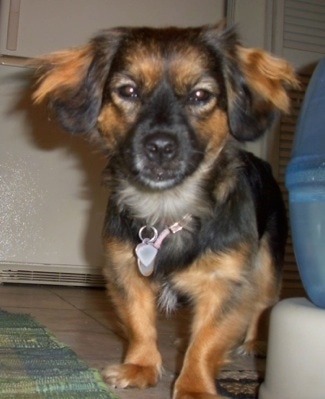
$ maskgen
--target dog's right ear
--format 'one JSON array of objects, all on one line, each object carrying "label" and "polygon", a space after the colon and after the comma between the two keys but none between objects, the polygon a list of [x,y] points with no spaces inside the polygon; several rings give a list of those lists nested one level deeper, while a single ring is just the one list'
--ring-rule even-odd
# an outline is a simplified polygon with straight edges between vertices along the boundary
[{"label": "dog's right ear", "polygon": [[120,29],[113,29],[104,31],[101,35],[96,37],[86,45],[78,48],[71,49],[55,52],[36,59],[32,64],[38,68],[38,86],[33,95],[34,102],[38,103],[47,98],[49,99],[49,105],[53,111],[62,127],[69,132],[79,133],[88,132],[95,126],[101,105],[103,88],[107,77],[112,60],[122,38],[126,30]]},{"label": "dog's right ear", "polygon": [[237,43],[234,59],[229,59],[228,65],[231,71],[231,75],[228,75],[228,102],[229,124],[231,129],[231,133],[238,141],[248,141],[257,139],[271,126],[277,113],[289,113],[290,107],[290,97],[288,93],[289,89],[299,89],[299,83],[293,68],[286,60],[276,57],[261,49],[253,48],[246,48]]},{"label": "dog's right ear", "polygon": [[222,24],[204,31],[205,38],[221,60],[227,95],[228,120],[231,135],[241,142],[256,140],[269,128],[278,112],[288,113],[290,106],[290,98],[288,94],[288,89],[299,89],[299,83],[292,66],[286,61],[270,54],[261,49],[244,47],[240,44],[236,31],[232,28],[226,30]]}]

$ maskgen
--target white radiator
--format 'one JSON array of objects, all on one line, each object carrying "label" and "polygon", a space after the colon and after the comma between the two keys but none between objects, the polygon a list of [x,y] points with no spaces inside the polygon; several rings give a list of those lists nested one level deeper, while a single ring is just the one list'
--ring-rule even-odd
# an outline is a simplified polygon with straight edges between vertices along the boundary
[{"label": "white radiator", "polygon": [[42,265],[26,264],[4,263],[0,263],[0,283],[16,283],[39,284],[55,285],[78,286],[91,286],[95,287],[104,286],[105,283],[100,268],[89,267],[85,266],[63,265]]}]

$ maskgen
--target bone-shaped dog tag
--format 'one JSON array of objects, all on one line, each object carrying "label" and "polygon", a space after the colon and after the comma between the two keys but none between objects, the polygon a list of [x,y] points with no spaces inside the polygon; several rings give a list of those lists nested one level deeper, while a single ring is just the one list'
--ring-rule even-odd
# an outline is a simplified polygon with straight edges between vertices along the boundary
[{"label": "bone-shaped dog tag", "polygon": [[138,264],[139,270],[142,275],[147,277],[151,275],[153,273],[154,267],[154,261],[157,254],[158,250],[152,243],[146,240],[145,239],[142,243],[138,244],[135,250],[136,254],[138,258]]}]

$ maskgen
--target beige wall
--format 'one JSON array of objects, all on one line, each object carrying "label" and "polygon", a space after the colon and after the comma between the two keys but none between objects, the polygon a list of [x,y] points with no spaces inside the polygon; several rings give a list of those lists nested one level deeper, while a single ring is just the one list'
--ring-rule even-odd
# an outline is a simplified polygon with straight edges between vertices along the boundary
[{"label": "beige wall", "polygon": [[[224,16],[224,0],[67,0],[22,0],[19,12],[19,23],[17,47],[17,52],[6,49],[10,4],[10,0],[1,0],[0,5],[1,9],[0,16],[1,20],[0,27],[0,45],[3,53],[10,55],[21,55],[26,56],[37,55],[54,50],[82,43],[99,30],[117,26],[133,25],[131,26],[148,25],[162,26],[169,25],[199,25],[216,22]],[[12,22],[13,31],[15,31],[15,22]]]}]

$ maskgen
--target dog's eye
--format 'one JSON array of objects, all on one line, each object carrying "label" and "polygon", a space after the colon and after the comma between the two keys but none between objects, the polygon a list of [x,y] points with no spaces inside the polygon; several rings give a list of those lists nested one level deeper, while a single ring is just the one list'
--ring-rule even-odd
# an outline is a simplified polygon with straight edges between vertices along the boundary
[{"label": "dog's eye", "polygon": [[124,98],[125,99],[135,100],[135,99],[139,98],[139,94],[136,88],[137,87],[135,87],[131,85],[126,85],[119,87],[117,91],[120,97]]},{"label": "dog's eye", "polygon": [[212,93],[204,89],[197,89],[190,93],[190,94],[188,97],[188,103],[192,105],[201,105],[206,103],[210,101],[213,95]]}]

